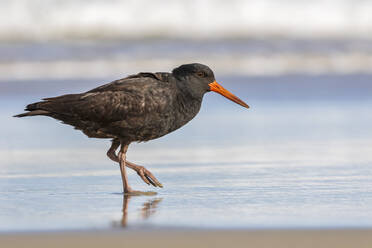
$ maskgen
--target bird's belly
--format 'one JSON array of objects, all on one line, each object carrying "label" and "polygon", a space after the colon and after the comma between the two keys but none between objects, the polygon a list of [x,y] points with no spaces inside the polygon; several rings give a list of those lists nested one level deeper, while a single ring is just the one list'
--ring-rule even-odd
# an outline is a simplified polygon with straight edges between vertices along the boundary
[{"label": "bird's belly", "polygon": [[198,103],[193,106],[189,108],[180,110],[180,109],[173,110],[163,114],[160,114],[153,119],[153,116],[144,122],[146,123],[140,131],[138,135],[141,139],[137,141],[145,141],[161,137],[178,129],[186,124],[195,117],[198,112],[200,108],[200,103]]},{"label": "bird's belly", "polygon": [[134,141],[146,141],[158,138],[172,132],[181,127],[188,122],[182,119],[179,119],[175,116],[165,116],[163,117],[149,120],[145,121],[143,126],[142,127],[137,129],[136,134],[136,140]]},{"label": "bird's belly", "polygon": [[110,134],[121,139],[127,140],[131,142],[136,141],[146,141],[158,138],[163,136],[181,127],[191,120],[193,116],[186,117],[186,116],[174,114],[157,114],[159,115],[131,117],[125,120],[113,123],[102,131]]}]

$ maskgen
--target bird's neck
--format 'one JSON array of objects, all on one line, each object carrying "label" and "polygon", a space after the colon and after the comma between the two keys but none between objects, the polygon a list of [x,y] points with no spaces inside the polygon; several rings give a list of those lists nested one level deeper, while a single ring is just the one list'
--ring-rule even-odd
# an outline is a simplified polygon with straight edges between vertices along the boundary
[{"label": "bird's neck", "polygon": [[183,118],[185,122],[187,122],[193,118],[199,111],[201,106],[202,99],[204,94],[201,93],[196,91],[192,88],[190,83],[185,79],[176,78],[175,82],[177,90],[177,97],[176,104],[178,105],[177,110],[179,113]]},{"label": "bird's neck", "polygon": [[204,92],[197,90],[191,86],[192,85],[185,80],[177,80],[176,82],[178,90],[179,90],[180,94],[184,97],[186,101],[191,101],[189,100],[197,101],[201,102],[203,98]]},{"label": "bird's neck", "polygon": [[189,121],[198,113],[200,109],[203,96],[204,95],[198,96],[193,96],[191,93],[186,90],[179,90],[179,92],[177,96],[177,106],[178,104],[177,110],[180,118],[179,121],[182,122],[182,125],[186,124]]}]

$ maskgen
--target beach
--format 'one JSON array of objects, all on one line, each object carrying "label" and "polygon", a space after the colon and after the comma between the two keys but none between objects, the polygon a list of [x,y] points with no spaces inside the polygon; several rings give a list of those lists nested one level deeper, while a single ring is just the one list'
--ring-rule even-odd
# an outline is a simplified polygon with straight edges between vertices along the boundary
[{"label": "beach", "polygon": [[[36,8],[26,0],[0,2],[0,11],[4,11],[0,34],[0,247],[7,247],[129,246],[224,247],[370,247],[372,234],[372,115],[372,49],[370,33],[370,3],[345,0],[312,3],[285,1],[278,5],[276,0],[252,1],[233,0],[227,3],[207,0],[201,8],[192,1],[164,1],[160,4],[120,1],[107,2],[70,1],[60,4],[52,0]],[[212,92],[206,94],[199,113],[192,121],[175,132],[155,140],[131,144],[127,154],[128,160],[144,166],[158,178],[165,188],[154,188],[143,183],[134,171],[127,172],[132,189],[151,192],[144,196],[123,196],[119,166],[105,156],[111,140],[88,138],[81,132],[48,117],[14,118],[26,105],[47,97],[83,92],[138,72],[170,72],[178,65],[195,62],[207,64],[214,72],[217,82],[246,102],[251,108],[245,109]]]},{"label": "beach", "polygon": [[233,230],[206,231],[202,230],[196,231],[174,230],[157,230],[153,231],[131,231],[127,232],[117,231],[107,231],[101,232],[97,231],[85,232],[44,233],[28,234],[20,234],[0,235],[0,242],[3,247],[21,248],[28,247],[38,247],[42,248],[47,247],[110,247],[178,247],[182,248],[193,247],[227,247],[231,246],[236,247],[275,247],[279,248],[292,247],[310,248],[315,247],[334,247],[343,248],[352,247],[369,248],[372,241],[372,230],[258,230],[254,231]]}]

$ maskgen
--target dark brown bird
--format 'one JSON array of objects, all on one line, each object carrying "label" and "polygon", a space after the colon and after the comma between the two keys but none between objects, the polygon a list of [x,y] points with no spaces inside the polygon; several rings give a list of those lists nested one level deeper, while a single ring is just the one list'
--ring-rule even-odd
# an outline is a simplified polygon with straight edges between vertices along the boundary
[{"label": "dark brown bird", "polygon": [[[46,98],[41,101],[26,106],[27,112],[14,116],[19,117],[42,115],[51,117],[73,126],[88,136],[94,138],[112,138],[112,144],[107,153],[108,157],[114,161],[119,163],[122,177],[124,193],[129,194],[137,194],[129,187],[125,167],[135,170],[146,184],[161,187],[163,186],[147,169],[126,160],[126,153],[130,143],[151,140],[167,134],[181,127],[194,118],[199,111],[204,94],[210,91],[214,91],[243,106],[249,108],[247,104],[218,84],[211,69],[205,65],[195,63],[193,64],[186,64],[174,69],[171,73],[161,72],[153,73],[143,72],[123,78],[93,89],[84,93],[63,95],[58,97]],[[118,156],[115,152],[121,145]]]}]

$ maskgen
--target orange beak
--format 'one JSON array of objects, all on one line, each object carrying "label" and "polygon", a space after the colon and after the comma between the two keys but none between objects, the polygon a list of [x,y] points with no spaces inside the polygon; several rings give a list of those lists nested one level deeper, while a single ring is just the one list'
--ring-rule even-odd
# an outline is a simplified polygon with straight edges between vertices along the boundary
[{"label": "orange beak", "polygon": [[249,108],[249,106],[244,102],[233,94],[224,88],[219,84],[215,81],[209,84],[210,88],[210,90],[218,93],[222,95],[232,101],[246,108]]}]

